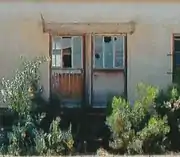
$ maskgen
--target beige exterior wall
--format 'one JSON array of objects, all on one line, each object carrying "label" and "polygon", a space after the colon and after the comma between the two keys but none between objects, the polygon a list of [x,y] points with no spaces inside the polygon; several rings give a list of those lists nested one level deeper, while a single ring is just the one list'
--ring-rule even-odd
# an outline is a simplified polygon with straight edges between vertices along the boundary
[{"label": "beige exterior wall", "polygon": [[[172,81],[172,76],[166,73],[172,71],[172,63],[171,58],[166,55],[171,52],[171,39],[172,33],[177,31],[178,31],[178,26],[174,26],[166,25],[167,26],[159,25],[145,25],[147,24],[141,25],[140,24],[136,26],[136,31],[132,36],[128,36],[128,90],[128,94],[131,100],[134,100],[135,96],[135,89],[138,82],[142,81],[149,84],[155,85],[161,88],[166,88]],[[173,28],[177,28],[176,31],[173,30]]]},{"label": "beige exterior wall", "polygon": [[[136,27],[133,35],[128,35],[128,78],[127,82],[128,86],[128,96],[131,102],[135,97],[135,86],[141,81],[159,86],[160,88],[164,88],[172,82],[171,76],[166,73],[172,70],[172,66],[171,57],[166,56],[171,50],[171,39],[172,33],[180,33],[180,6],[173,4],[160,4],[162,5],[154,4],[136,4],[132,3],[124,4],[119,3],[113,4],[69,4],[62,3],[55,4],[51,3],[47,4],[41,3],[37,4],[33,3],[4,3],[0,5],[0,78],[8,76],[10,77],[19,64],[19,56],[24,55],[31,57],[42,55],[49,55],[49,39],[48,34],[43,34],[40,15],[42,13],[45,19],[56,22],[125,22],[132,21],[136,22]],[[45,96],[49,97],[49,65],[47,64],[42,67],[42,81],[45,91]]]},{"label": "beige exterior wall", "polygon": [[[20,62],[20,55],[25,56],[29,58],[32,58],[37,56],[44,55],[48,56],[49,52],[49,36],[48,34],[44,34],[43,35],[41,26],[37,21],[33,20],[28,20],[24,19],[20,20],[10,20],[6,19],[8,20],[1,20],[0,29],[0,78],[4,77],[10,79],[12,75],[14,75],[15,71],[18,67]],[[42,66],[42,84],[44,85],[45,91],[45,96],[48,97],[49,93],[49,73],[48,75],[49,69],[49,65],[47,64]]]}]

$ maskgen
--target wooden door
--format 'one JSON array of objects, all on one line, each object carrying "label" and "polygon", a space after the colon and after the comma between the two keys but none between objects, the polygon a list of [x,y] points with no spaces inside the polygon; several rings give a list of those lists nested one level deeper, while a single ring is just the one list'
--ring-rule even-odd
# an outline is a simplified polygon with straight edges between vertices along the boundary
[{"label": "wooden door", "polygon": [[72,36],[70,37],[54,37],[52,41],[53,45],[52,52],[52,70],[51,68],[52,73],[51,84],[52,92],[57,95],[58,95],[60,99],[62,104],[60,105],[67,107],[76,107],[81,105],[83,100],[84,94],[84,62],[83,57],[84,59],[84,53],[83,42],[84,38],[81,36]]},{"label": "wooden door", "polygon": [[93,107],[107,107],[108,103],[112,100],[113,96],[122,96],[124,95],[126,78],[125,75],[125,49],[124,36],[94,36],[93,39],[93,50],[92,57],[93,61],[92,80],[92,103]]}]

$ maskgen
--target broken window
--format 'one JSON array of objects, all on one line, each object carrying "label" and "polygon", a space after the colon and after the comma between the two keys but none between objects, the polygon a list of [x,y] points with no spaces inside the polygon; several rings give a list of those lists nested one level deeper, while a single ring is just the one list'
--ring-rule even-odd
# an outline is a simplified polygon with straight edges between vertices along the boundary
[{"label": "broken window", "polygon": [[82,68],[82,37],[78,36],[73,36],[71,37],[55,37],[53,38],[52,49],[52,67],[61,68]]},{"label": "broken window", "polygon": [[101,69],[106,69],[123,68],[124,66],[124,37],[122,36],[95,36],[94,39],[94,49],[93,53],[94,63],[94,68]]}]

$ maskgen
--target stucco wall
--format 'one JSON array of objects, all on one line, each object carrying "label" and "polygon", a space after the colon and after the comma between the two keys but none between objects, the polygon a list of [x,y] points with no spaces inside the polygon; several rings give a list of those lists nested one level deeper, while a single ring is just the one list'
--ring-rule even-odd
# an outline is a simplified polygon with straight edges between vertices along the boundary
[{"label": "stucco wall", "polygon": [[[4,76],[11,76],[13,71],[17,68],[19,55],[25,55],[31,57],[43,54],[48,56],[49,52],[49,41],[48,34],[43,34],[40,16],[41,12],[45,19],[57,22],[125,22],[132,21],[136,22],[136,27],[133,35],[128,35],[127,43],[128,47],[128,96],[131,101],[133,101],[135,97],[135,86],[141,81],[155,85],[164,88],[171,83],[171,76],[166,73],[172,70],[171,61],[171,57],[167,57],[167,55],[171,50],[171,37],[172,33],[180,33],[180,6],[175,4],[142,4],[126,3],[100,4],[68,4],[62,3],[55,4],[51,3],[47,4],[41,3],[36,4],[34,3],[22,3],[4,3],[0,5],[0,79]],[[46,98],[49,94],[49,72],[48,63],[42,67],[42,82],[44,86]]]},{"label": "stucco wall", "polygon": [[[14,19],[8,20],[1,20],[0,29],[0,78],[4,77],[10,79],[13,74],[14,74],[20,63],[20,56],[22,55],[31,58],[42,55],[47,55],[48,57],[49,51],[49,38],[47,34],[43,34],[42,31],[41,25],[36,21],[32,20],[20,19],[22,20],[12,20]],[[48,64],[46,64],[41,67],[42,71],[41,76],[42,74],[42,84],[44,85],[45,91],[44,95],[48,98],[49,92],[49,82],[48,80],[49,76],[48,72],[49,68]]]},{"label": "stucco wall", "polygon": [[140,24],[136,26],[136,31],[133,35],[129,36],[128,37],[128,90],[128,94],[132,101],[133,100],[135,96],[135,88],[137,84],[141,81],[142,81],[149,84],[155,85],[161,88],[166,88],[172,81],[172,76],[166,73],[172,71],[172,62],[171,57],[167,56],[167,54],[171,52],[171,43],[172,33],[174,32],[178,32],[178,28],[180,28],[180,26],[176,25],[172,26],[168,25],[156,24],[147,25],[147,24],[140,25]]}]

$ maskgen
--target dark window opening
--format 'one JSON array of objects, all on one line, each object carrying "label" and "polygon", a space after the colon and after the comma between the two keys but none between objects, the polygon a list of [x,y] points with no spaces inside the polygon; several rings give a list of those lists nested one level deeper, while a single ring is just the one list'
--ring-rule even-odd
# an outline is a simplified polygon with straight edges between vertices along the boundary
[{"label": "dark window opening", "polygon": [[104,37],[104,42],[107,43],[111,42],[112,38],[111,40],[111,37],[107,36]]},{"label": "dark window opening", "polygon": [[65,36],[63,37],[61,38],[63,39],[71,39],[71,37]]},{"label": "dark window opening", "polygon": [[174,39],[174,64],[176,65],[180,65],[180,40]]},{"label": "dark window opening", "polygon": [[100,57],[100,56],[97,52],[95,55],[96,60],[97,59],[101,58]]},{"label": "dark window opening", "polygon": [[176,40],[178,39],[174,39],[174,50],[176,51],[180,51],[180,39]]},{"label": "dark window opening", "polygon": [[65,54],[67,55],[63,55],[63,67],[66,68],[71,68],[72,67],[71,60],[71,55]]},{"label": "dark window opening", "polygon": [[175,36],[173,40],[174,45],[173,60],[173,82],[180,84],[178,83],[180,83],[179,79],[180,81],[180,36]]},{"label": "dark window opening", "polygon": [[71,48],[65,48],[67,49],[63,49],[62,55],[64,56],[62,56],[63,62],[63,67],[66,68],[72,68],[72,54],[71,56],[72,53]]}]

